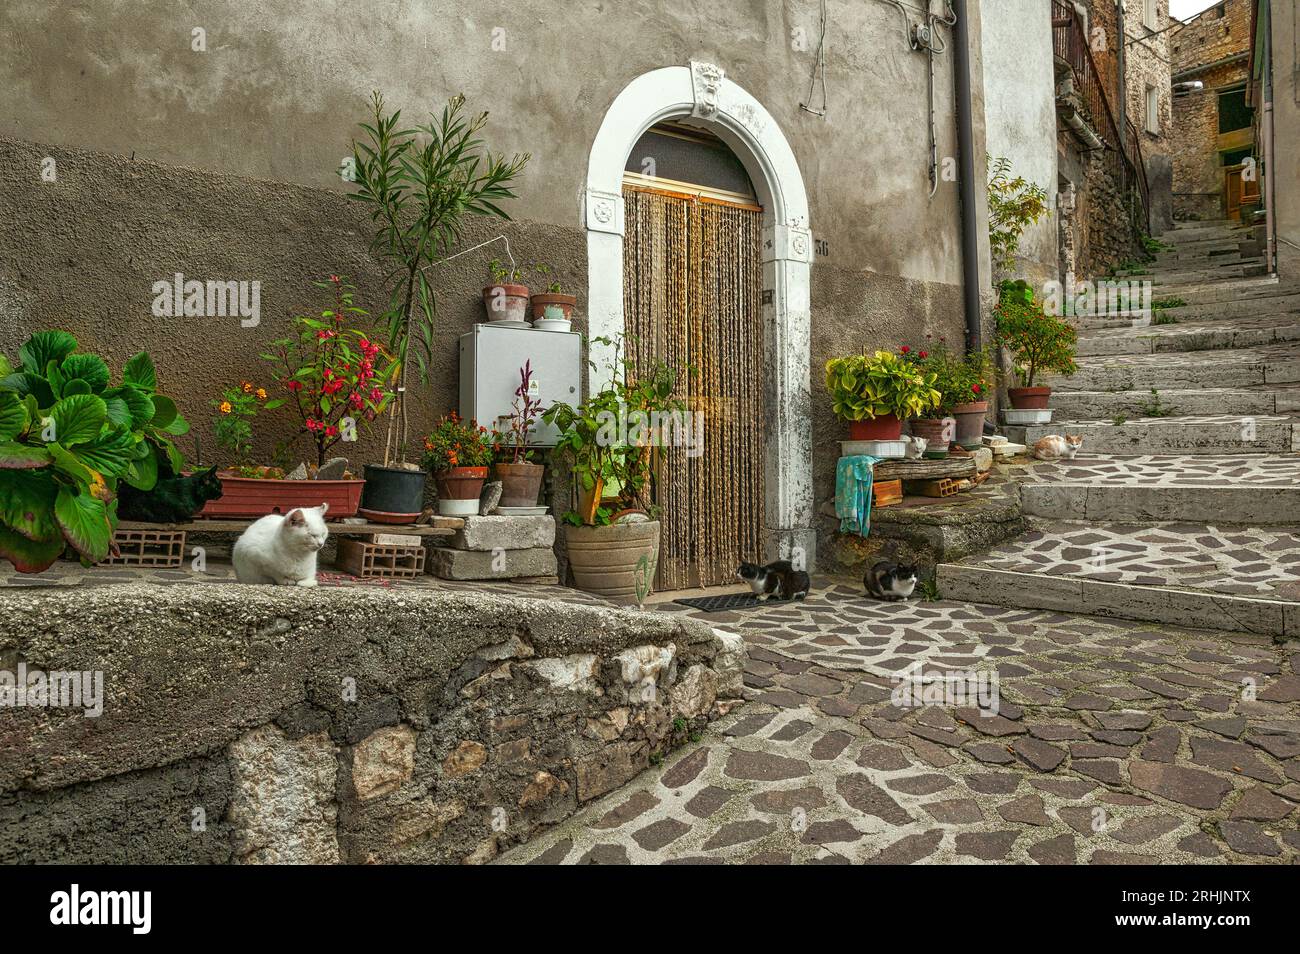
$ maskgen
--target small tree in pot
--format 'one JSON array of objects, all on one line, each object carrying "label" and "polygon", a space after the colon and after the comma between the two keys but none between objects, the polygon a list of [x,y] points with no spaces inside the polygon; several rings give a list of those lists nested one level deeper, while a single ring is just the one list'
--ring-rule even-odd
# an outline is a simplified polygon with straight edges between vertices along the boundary
[{"label": "small tree in pot", "polygon": [[466,214],[510,218],[496,203],[514,197],[513,182],[530,159],[527,153],[508,158],[490,153],[478,135],[487,122],[487,112],[466,116],[464,96],[450,98],[438,118],[411,129],[399,128],[400,110],[387,114],[381,93],[372,93],[372,121],[360,124],[366,141],[353,143],[356,190],[350,197],[367,205],[376,228],[371,243],[372,252],[392,267],[387,277],[392,286],[386,316],[396,397],[390,409],[383,467],[366,466],[367,500],[371,494],[370,481],[389,499],[400,500],[401,512],[417,512],[421,509],[424,477],[417,464],[406,459],[409,429],[405,397],[413,361],[417,364],[420,380],[425,380],[435,332],[436,303],[425,269],[449,253],[458,241]]},{"label": "small tree in pot", "polygon": [[[655,467],[664,448],[674,442],[686,408],[674,395],[679,374],[672,368],[660,362],[631,379],[626,361],[615,359],[609,384],[575,408],[560,401],[543,412],[543,420],[561,429],[555,450],[572,460],[579,509],[564,514],[564,538],[570,566],[579,588],[608,597],[633,598],[641,603],[650,592],[658,561],[660,528],[653,490]],[[606,491],[613,491],[613,504],[606,505]],[[597,341],[612,345],[609,338]]]},{"label": "small tree in pot", "polygon": [[508,432],[496,435],[494,450],[498,456],[495,466],[496,476],[502,483],[501,507],[531,507],[536,505],[545,470],[544,466],[530,461],[532,454],[528,446],[532,429],[540,413],[541,401],[533,396],[533,376],[530,359],[520,370],[520,383],[517,387]]},{"label": "small tree in pot", "polygon": [[1047,314],[1025,281],[1005,281],[1001,284],[999,303],[994,313],[998,343],[1011,352],[1015,375],[1022,386],[1007,389],[1012,406],[1017,409],[1046,409],[1052,388],[1034,384],[1041,373],[1048,372],[1071,375],[1078,371],[1075,359],[1077,336],[1075,328],[1067,322]]}]

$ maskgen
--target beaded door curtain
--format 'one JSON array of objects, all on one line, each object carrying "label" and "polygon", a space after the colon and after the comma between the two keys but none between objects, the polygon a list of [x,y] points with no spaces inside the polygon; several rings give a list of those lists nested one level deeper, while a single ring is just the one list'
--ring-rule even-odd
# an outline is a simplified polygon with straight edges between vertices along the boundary
[{"label": "beaded door curtain", "polygon": [[661,548],[656,588],[662,591],[735,582],[738,562],[760,559],[764,498],[762,318],[761,209],[651,189],[625,187],[624,306],[627,353],[632,374],[660,360],[679,370],[678,393],[692,414],[684,433],[695,446],[672,446],[660,458],[654,482],[655,501],[661,508]]}]

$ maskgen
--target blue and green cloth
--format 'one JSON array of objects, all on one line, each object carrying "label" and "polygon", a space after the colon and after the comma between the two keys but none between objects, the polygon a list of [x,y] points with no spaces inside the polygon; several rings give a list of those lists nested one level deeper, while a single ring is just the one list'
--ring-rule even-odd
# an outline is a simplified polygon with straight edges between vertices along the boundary
[{"label": "blue and green cloth", "polygon": [[869,534],[872,499],[873,469],[879,459],[866,455],[840,457],[836,471],[836,492],[835,501],[836,515],[840,520],[840,531],[865,537]]}]

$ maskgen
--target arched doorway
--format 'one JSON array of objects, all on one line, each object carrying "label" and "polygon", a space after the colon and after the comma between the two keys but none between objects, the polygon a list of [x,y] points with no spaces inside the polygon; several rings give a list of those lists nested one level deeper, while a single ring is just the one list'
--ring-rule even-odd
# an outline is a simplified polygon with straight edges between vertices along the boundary
[{"label": "arched doorway", "polygon": [[[588,236],[588,307],[590,337],[616,337],[624,332],[624,244],[626,209],[622,188],[626,164],[635,144],[652,126],[674,118],[706,129],[719,138],[742,163],[762,208],[761,231],[762,283],[760,303],[763,336],[762,425],[764,508],[763,559],[792,558],[812,568],[816,562],[812,518],[809,266],[812,252],[806,193],[794,154],[771,114],[715,65],[695,62],[689,67],[669,67],[646,73],[630,82],[612,103],[597,134],[589,161],[583,217]],[[613,356],[593,343],[591,357],[598,369],[606,367]]]}]

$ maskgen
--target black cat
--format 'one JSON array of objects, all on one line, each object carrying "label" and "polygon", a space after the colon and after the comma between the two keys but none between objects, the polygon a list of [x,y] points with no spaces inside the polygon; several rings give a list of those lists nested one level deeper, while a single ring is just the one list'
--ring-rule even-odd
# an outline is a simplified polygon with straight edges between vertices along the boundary
[{"label": "black cat", "polygon": [[782,560],[762,566],[750,563],[742,563],[737,571],[737,576],[749,584],[752,591],[760,600],[767,600],[774,597],[785,600],[804,599],[808,594],[810,587],[810,576],[805,572],[794,568],[790,561]]},{"label": "black cat", "polygon": [[218,467],[214,466],[209,469],[186,476],[160,476],[151,491],[141,491],[121,481],[118,490],[118,517],[123,519],[157,523],[176,523],[189,521],[207,501],[220,498],[223,492],[221,483],[216,473]]},{"label": "black cat", "polygon": [[914,590],[918,580],[918,572],[915,566],[902,565],[891,561],[879,561],[864,575],[864,585],[868,594],[882,600],[892,601],[907,600]]}]

